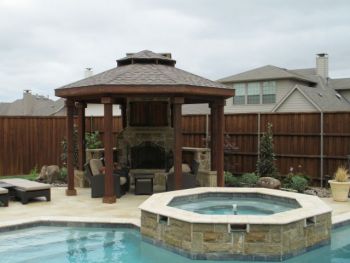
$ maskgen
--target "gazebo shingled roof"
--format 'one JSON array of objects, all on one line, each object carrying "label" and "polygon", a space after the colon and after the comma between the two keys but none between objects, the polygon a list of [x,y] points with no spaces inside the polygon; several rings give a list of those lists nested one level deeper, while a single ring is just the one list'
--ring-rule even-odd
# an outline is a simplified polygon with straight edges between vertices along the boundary
[{"label": "gazebo shingled roof", "polygon": [[122,108],[122,116],[123,122],[128,119],[127,113],[128,101],[131,97],[144,98],[164,97],[171,105],[171,115],[174,134],[174,143],[173,148],[175,183],[176,189],[182,189],[182,171],[181,167],[182,159],[182,103],[209,103],[211,108],[211,169],[217,171],[217,186],[224,186],[223,166],[224,160],[223,150],[224,140],[224,109],[225,99],[234,96],[234,90],[224,85],[190,73],[175,67],[176,61],[172,59],[170,54],[158,54],[147,50],[125,56],[117,61],[118,66],[109,70],[64,86],[55,90],[55,96],[66,98],[67,114],[67,158],[68,184],[67,195],[77,195],[74,184],[73,141],[74,119],[74,107],[78,109],[78,157],[79,169],[83,169],[85,161],[85,108],[87,103],[104,103],[104,146],[106,170],[103,203],[114,203],[116,199],[113,178],[113,140],[112,125],[113,119],[112,104],[120,104]]},{"label": "gazebo shingled roof", "polygon": [[233,90],[224,85],[207,79],[190,73],[175,67],[175,61],[164,56],[146,50],[126,57],[117,61],[119,66],[95,75],[64,86],[55,90],[56,96],[65,97],[72,97],[88,95],[95,95],[105,92],[111,94],[117,94],[136,93],[140,92],[144,94],[166,94],[170,93],[183,94],[193,94],[215,96],[232,97]]}]

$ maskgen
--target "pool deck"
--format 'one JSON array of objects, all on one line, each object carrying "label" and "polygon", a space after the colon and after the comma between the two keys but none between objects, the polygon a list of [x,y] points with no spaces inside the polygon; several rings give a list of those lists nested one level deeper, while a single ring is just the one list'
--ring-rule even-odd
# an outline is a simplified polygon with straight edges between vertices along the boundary
[{"label": "pool deck", "polygon": [[[17,201],[11,201],[8,207],[0,207],[0,227],[28,222],[32,222],[40,220],[57,221],[97,222],[106,223],[129,223],[139,226],[141,213],[138,207],[142,203],[150,196],[144,195],[134,195],[132,191],[121,198],[114,204],[103,204],[101,198],[90,198],[90,189],[86,188],[77,188],[78,196],[65,196],[65,187],[53,187],[51,190],[51,202],[41,201],[32,201],[24,205]],[[321,199],[333,209],[332,216],[333,224],[350,220],[350,201],[346,202],[335,202],[330,198],[323,198]]]}]

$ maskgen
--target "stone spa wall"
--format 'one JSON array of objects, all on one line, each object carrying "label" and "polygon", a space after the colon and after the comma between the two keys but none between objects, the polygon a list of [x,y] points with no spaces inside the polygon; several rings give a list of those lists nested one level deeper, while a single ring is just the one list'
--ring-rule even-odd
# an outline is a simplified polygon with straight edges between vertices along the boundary
[{"label": "stone spa wall", "polygon": [[161,246],[181,255],[194,259],[224,259],[281,261],[327,244],[330,242],[331,226],[331,212],[327,213],[283,225],[275,224],[228,224],[206,223],[191,223],[172,218],[159,215],[146,211],[142,210],[141,221],[141,233],[145,241]]}]

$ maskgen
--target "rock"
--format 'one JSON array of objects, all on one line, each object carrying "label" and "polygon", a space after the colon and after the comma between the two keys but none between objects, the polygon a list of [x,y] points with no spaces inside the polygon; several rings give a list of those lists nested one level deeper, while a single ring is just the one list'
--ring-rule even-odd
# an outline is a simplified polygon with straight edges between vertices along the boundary
[{"label": "rock", "polygon": [[52,183],[57,181],[59,174],[59,167],[56,165],[48,165],[50,166],[44,165],[41,169],[41,171],[37,179],[35,180],[46,182],[52,184]]},{"label": "rock", "polygon": [[281,182],[277,179],[270,177],[262,177],[258,179],[257,186],[260,187],[272,189],[280,189],[281,187]]}]

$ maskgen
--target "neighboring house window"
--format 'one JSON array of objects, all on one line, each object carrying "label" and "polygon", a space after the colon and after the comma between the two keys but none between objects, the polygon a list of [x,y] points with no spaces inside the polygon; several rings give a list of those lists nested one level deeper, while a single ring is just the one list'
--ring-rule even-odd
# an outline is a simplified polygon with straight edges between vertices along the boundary
[{"label": "neighboring house window", "polygon": [[239,84],[234,84],[235,94],[234,98],[233,99],[233,104],[245,104],[245,84],[243,83],[237,83]]},{"label": "neighboring house window", "polygon": [[247,92],[247,104],[260,104],[260,83],[258,82],[250,82],[252,83],[248,83]]},{"label": "neighboring house window", "polygon": [[268,82],[263,82],[262,103],[264,104],[268,104],[275,103],[276,101],[276,82],[274,81],[266,81]]}]

